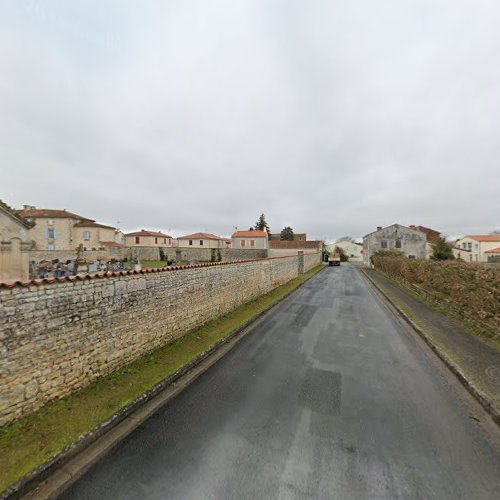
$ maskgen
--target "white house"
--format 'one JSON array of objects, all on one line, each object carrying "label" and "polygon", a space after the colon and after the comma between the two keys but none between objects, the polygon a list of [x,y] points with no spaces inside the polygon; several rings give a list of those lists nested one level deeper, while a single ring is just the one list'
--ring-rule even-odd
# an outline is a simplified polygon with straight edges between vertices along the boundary
[{"label": "white house", "polygon": [[488,262],[488,252],[500,246],[500,234],[497,235],[469,235],[457,240],[455,246],[461,249],[469,251],[470,261],[473,262]]},{"label": "white house", "polygon": [[232,249],[269,249],[268,235],[267,231],[253,230],[251,231],[237,231],[233,233],[232,238]]}]

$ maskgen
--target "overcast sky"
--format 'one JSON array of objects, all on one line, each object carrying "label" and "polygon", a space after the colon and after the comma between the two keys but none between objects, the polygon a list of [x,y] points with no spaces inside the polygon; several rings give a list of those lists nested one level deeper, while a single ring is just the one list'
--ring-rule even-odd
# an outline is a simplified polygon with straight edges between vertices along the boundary
[{"label": "overcast sky", "polygon": [[0,198],[16,207],[29,203],[44,208],[61,208],[129,230],[141,228],[162,229],[177,234],[203,230],[228,236],[235,228],[248,229],[264,211],[274,232],[287,225],[314,238],[333,238],[347,234],[357,237],[394,222],[426,225],[451,235],[488,232],[500,228],[500,6],[499,0],[184,0],[154,1],[0,0]]}]

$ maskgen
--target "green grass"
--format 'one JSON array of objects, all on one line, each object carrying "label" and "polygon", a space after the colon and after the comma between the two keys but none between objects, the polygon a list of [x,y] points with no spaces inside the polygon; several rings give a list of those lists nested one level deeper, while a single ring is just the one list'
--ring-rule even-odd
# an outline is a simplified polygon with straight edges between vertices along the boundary
[{"label": "green grass", "polygon": [[323,269],[320,265],[288,283],[277,288],[256,300],[241,306],[225,316],[210,322],[198,329],[187,334],[178,340],[141,358],[108,376],[102,378],[81,391],[59,400],[50,402],[36,413],[19,421],[0,427],[0,491],[16,481],[27,473],[48,460],[70,444],[147,391],[159,382],[185,365],[243,324],[296,288],[308,278]]},{"label": "green grass", "polygon": [[141,264],[144,268],[157,268],[166,267],[167,265],[167,261],[157,260],[149,260],[151,261],[145,260],[147,261],[142,261]]}]

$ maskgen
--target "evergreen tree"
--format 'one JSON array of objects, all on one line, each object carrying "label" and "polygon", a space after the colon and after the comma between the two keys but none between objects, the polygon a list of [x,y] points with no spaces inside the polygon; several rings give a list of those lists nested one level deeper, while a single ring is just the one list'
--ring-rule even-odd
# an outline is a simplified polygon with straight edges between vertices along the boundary
[{"label": "evergreen tree", "polygon": [[270,229],[266,220],[265,217],[264,213],[262,213],[259,218],[255,225],[254,229],[262,231],[265,230],[269,233],[270,233]]},{"label": "evergreen tree", "polygon": [[293,229],[289,226],[283,228],[280,234],[280,240],[287,241],[293,241],[294,239],[294,234]]},{"label": "evergreen tree", "polygon": [[434,245],[433,249],[433,253],[431,258],[434,260],[451,260],[455,258],[453,252],[452,247],[448,244],[444,238],[440,237]]}]

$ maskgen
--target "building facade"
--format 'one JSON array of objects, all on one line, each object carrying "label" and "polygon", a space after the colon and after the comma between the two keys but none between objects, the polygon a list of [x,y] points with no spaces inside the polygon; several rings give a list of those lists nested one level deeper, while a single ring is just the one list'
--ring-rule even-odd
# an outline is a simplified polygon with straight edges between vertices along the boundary
[{"label": "building facade", "polygon": [[345,255],[352,261],[361,261],[363,258],[363,245],[349,240],[343,240],[327,245],[327,248],[330,254],[334,251],[335,247],[339,247],[343,250]]},{"label": "building facade", "polygon": [[220,249],[228,247],[227,239],[218,236],[210,233],[200,233],[202,232],[179,237],[177,239],[177,246],[187,248],[191,247],[200,248],[216,248]]},{"label": "building facade", "polygon": [[158,231],[151,231],[142,229],[139,231],[125,234],[125,245],[129,247],[171,247],[173,238],[169,235]]},{"label": "building facade", "polygon": [[32,246],[30,231],[33,226],[33,224],[17,214],[11,207],[0,201],[0,282],[23,280],[29,279],[29,252]]},{"label": "building facade", "polygon": [[427,252],[427,239],[426,234],[418,230],[398,224],[394,224],[384,228],[379,226],[376,231],[368,234],[363,237],[363,263],[370,266],[370,257],[379,251],[398,251],[410,258],[426,258]]},{"label": "building facade", "polygon": [[500,234],[498,235],[469,235],[457,240],[455,246],[463,250],[466,250],[470,252],[470,262],[488,262],[488,257],[492,255],[488,252],[500,246]]},{"label": "building facade", "polygon": [[252,231],[237,231],[233,233],[231,240],[231,245],[233,249],[263,249],[267,250],[269,247],[268,235],[267,231],[254,230]]}]

